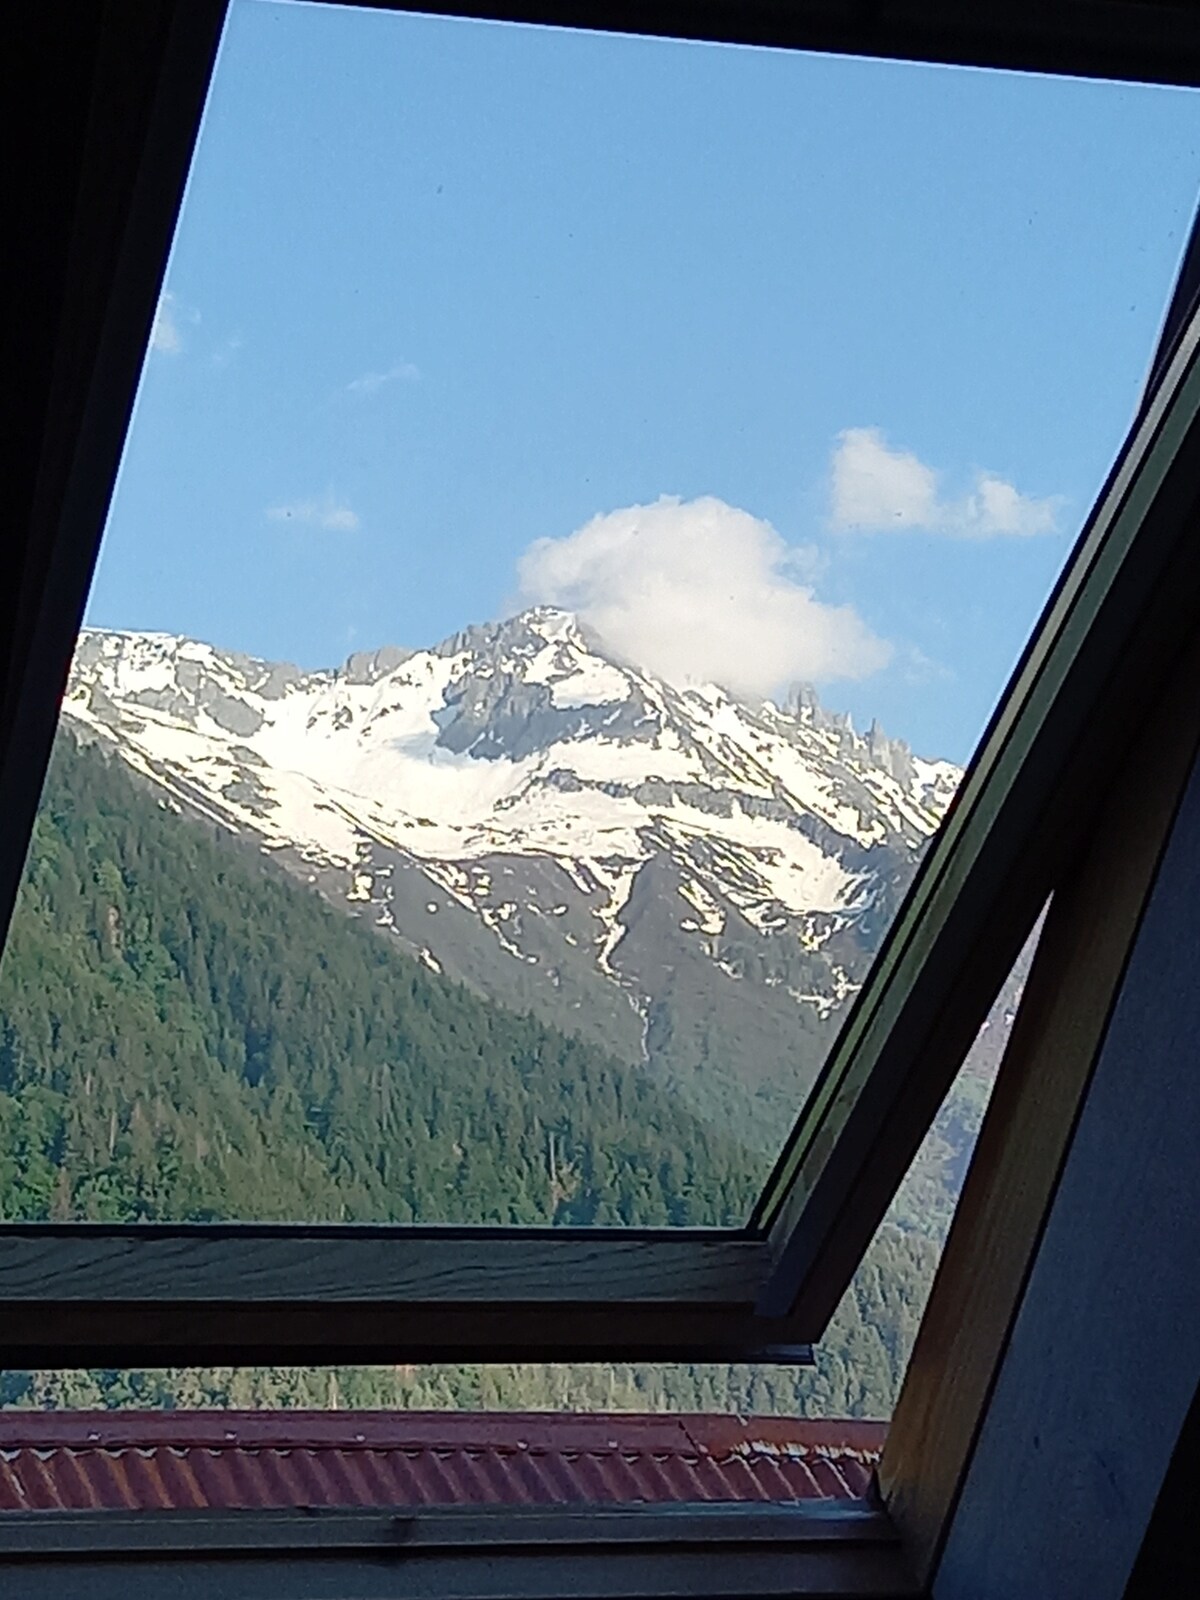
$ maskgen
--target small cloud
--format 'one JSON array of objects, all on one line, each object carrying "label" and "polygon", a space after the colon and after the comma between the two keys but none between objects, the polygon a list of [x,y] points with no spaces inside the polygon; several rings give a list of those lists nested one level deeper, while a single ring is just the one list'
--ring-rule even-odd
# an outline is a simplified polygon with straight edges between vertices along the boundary
[{"label": "small cloud", "polygon": [[888,449],[880,431],[869,427],[844,430],[839,436],[832,463],[833,526],[843,529],[927,527],[939,516],[936,474],[912,453]]},{"label": "small cloud", "polygon": [[383,372],[367,372],[345,385],[345,392],[350,395],[361,396],[371,395],[396,381],[417,381],[421,375],[417,366],[410,362],[401,362]]},{"label": "small cloud", "polygon": [[184,350],[182,324],[194,324],[200,321],[199,312],[182,304],[172,292],[166,290],[160,298],[150,336],[150,349],[160,354],[177,355]]},{"label": "small cloud", "polygon": [[1037,499],[1023,495],[1010,483],[992,474],[981,472],[977,476],[975,489],[962,503],[964,527],[979,536],[1004,535],[1030,536],[1055,531],[1058,511],[1063,497],[1057,496]]},{"label": "small cloud", "polygon": [[164,295],[158,305],[151,334],[150,344],[153,351],[165,354],[179,354],[183,348],[181,335],[172,308],[170,295]]},{"label": "small cloud", "polygon": [[266,515],[272,521],[289,522],[318,527],[326,531],[351,532],[356,531],[360,525],[360,517],[348,506],[339,502],[331,493],[327,493],[321,500],[309,499],[267,508]]},{"label": "small cloud", "polygon": [[851,428],[840,433],[833,455],[831,525],[837,531],[882,532],[913,528],[943,533],[952,537],[980,539],[1002,536],[1031,536],[1055,532],[1062,497],[1033,498],[1020,493],[1015,486],[991,472],[979,471],[970,492],[957,498],[942,495],[938,473],[911,452],[891,448],[878,428]]},{"label": "small cloud", "polygon": [[636,505],[598,516],[567,537],[540,539],[527,548],[519,563],[519,582],[524,602],[560,606],[573,611],[624,658],[677,684],[716,682],[737,693],[763,697],[798,679],[812,682],[865,677],[888,664],[892,647],[874,634],[853,607],[822,602],[808,578],[814,567],[810,552],[791,548],[769,523],[711,496],[689,501],[666,496],[649,505]]}]

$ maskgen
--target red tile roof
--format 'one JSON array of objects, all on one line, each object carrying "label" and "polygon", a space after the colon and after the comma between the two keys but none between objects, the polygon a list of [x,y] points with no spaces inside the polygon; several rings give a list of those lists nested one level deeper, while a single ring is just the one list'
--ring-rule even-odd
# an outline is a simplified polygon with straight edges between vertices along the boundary
[{"label": "red tile roof", "polygon": [[555,1504],[709,1501],[783,1501],[864,1496],[884,1438],[884,1424],[709,1416],[352,1412],[45,1412],[0,1411],[0,1510]]}]

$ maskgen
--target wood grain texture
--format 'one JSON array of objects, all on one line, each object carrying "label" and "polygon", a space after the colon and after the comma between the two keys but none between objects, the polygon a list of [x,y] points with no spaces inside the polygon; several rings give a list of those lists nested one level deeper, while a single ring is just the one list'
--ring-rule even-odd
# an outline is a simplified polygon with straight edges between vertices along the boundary
[{"label": "wood grain texture", "polygon": [[247,1551],[275,1549],[437,1549],[461,1546],[590,1546],[711,1544],[736,1541],[743,1546],[836,1544],[897,1545],[897,1534],[885,1512],[861,1500],[813,1500],[786,1504],[758,1504],[735,1502],[569,1506],[399,1506],[392,1510],[351,1507],[176,1511],[63,1511],[49,1517],[38,1511],[5,1512],[0,1519],[0,1558],[53,1553],[164,1551]]},{"label": "wood grain texture", "polygon": [[[1092,842],[1069,878],[1056,890],[909,1366],[880,1467],[882,1492],[921,1575],[929,1575],[940,1551],[1057,1184],[1097,1055],[1200,739],[1200,653],[1194,646],[1184,657],[1119,773],[1115,774]],[[1104,1328],[1080,1328],[1080,1338],[1105,1338]]]},{"label": "wood grain texture", "polygon": [[745,1304],[751,1302],[766,1261],[766,1244],[736,1234],[616,1234],[607,1231],[592,1238],[547,1230],[524,1234],[518,1229],[474,1239],[468,1231],[336,1230],[277,1228],[58,1228],[29,1225],[0,1229],[0,1304],[40,1300],[64,1306],[83,1302],[358,1302],[479,1303],[506,1299],[520,1302]]},{"label": "wood grain texture", "polygon": [[262,1594],[286,1594],[298,1600],[326,1600],[350,1594],[364,1600],[455,1595],[461,1600],[578,1600],[729,1597],[805,1597],[809,1600],[917,1600],[918,1590],[885,1514],[859,1503],[768,1508],[732,1505],[531,1510],[423,1509],[395,1514],[296,1511],[181,1515],[101,1513],[12,1514],[0,1529],[0,1581],[30,1600],[70,1593],[123,1600],[132,1592],[223,1600],[261,1600]]},{"label": "wood grain texture", "polygon": [[741,1550],[735,1544],[715,1549],[646,1550],[605,1548],[552,1553],[534,1547],[520,1551],[449,1551],[405,1556],[284,1554],[269,1557],[46,1560],[0,1565],[0,1577],[12,1580],[22,1600],[62,1600],[65,1595],[86,1595],[89,1600],[130,1600],[131,1596],[171,1595],[171,1600],[264,1600],[264,1596],[286,1596],[291,1600],[447,1600],[564,1600],[731,1600],[917,1600],[920,1594],[897,1551],[879,1547]]},{"label": "wood grain texture", "polygon": [[[1192,774],[1131,950],[934,1578],[936,1600],[1007,1600],[1011,1594],[1053,1596],[1055,1600],[1121,1600],[1200,1377],[1200,1167],[1195,1156],[1200,1122],[1200,773]],[[1196,697],[1196,675],[1190,673],[1187,690]]]},{"label": "wood grain texture", "polygon": [[806,1362],[812,1358],[787,1322],[755,1317],[752,1299],[765,1267],[767,1244],[733,1233],[614,1233],[487,1231],[273,1227],[34,1227],[0,1229],[0,1363],[14,1367],[292,1362],[578,1359],[780,1360]]}]

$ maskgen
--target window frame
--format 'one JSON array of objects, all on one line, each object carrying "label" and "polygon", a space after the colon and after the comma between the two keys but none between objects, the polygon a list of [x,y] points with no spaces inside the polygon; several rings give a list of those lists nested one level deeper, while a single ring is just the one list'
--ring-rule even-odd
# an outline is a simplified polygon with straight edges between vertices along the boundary
[{"label": "window frame", "polygon": [[[0,1358],[6,1365],[129,1366],[380,1360],[808,1360],[1026,936],[1086,832],[1100,776],[1130,741],[1140,703],[1195,620],[1196,556],[1187,546],[1200,468],[1200,319],[1177,329],[1154,386],[750,1221],[742,1229],[519,1229],[278,1224],[0,1224]],[[154,1],[136,14],[152,41],[132,64],[113,51],[98,80],[81,196],[27,549],[2,558],[17,561],[13,649],[1,660],[0,803],[13,822],[0,845],[0,924],[7,925],[153,316],[221,28],[224,0],[177,8]],[[616,11],[546,5],[526,18],[519,7],[446,7],[454,14],[620,26]],[[832,48],[810,8],[764,9],[774,20],[771,42]],[[675,35],[739,37],[751,24],[725,6],[671,19]],[[889,7],[888,54],[924,54],[911,6]],[[1171,69],[1197,75],[1200,29],[1194,53],[1175,51]],[[963,26],[942,31],[951,59],[963,60]],[[146,68],[135,116],[126,102],[130,76]],[[114,171],[113,139],[125,141],[128,171]],[[855,37],[850,8],[836,8],[845,41]],[[640,32],[660,27],[653,9]]]},{"label": "window frame", "polygon": [[861,1596],[879,1600],[916,1600],[921,1593],[888,1514],[868,1501],[813,1502],[784,1505],[750,1504],[590,1506],[420,1507],[390,1511],[298,1509],[246,1512],[10,1512],[0,1515],[0,1568],[29,1597],[84,1591],[100,1600],[147,1592],[226,1597],[277,1593],[323,1600],[333,1592],[375,1597],[456,1595],[462,1600],[516,1600],[516,1596],[698,1596]]},{"label": "window frame", "polygon": [[[1032,1278],[1057,1198],[1073,1162],[1075,1141],[1108,1045],[1111,1024],[1134,979],[1139,944],[1156,898],[1168,892],[1177,852],[1187,850],[1187,791],[1194,786],[1200,739],[1200,634],[1199,628],[1176,661],[1119,768],[1111,776],[1096,825],[1049,909],[889,1429],[877,1476],[890,1513],[904,1533],[910,1556],[927,1581],[940,1557],[983,1429],[993,1414],[999,1374],[1032,1288]],[[1079,1255],[1103,1250],[1108,1271],[1125,1277],[1138,1252],[1102,1228],[1079,1240]],[[1042,1389],[1066,1409],[1081,1402],[1070,1386],[1094,1381],[1081,1347],[1069,1373]],[[1146,1044],[1145,1098],[1162,1097],[1157,1074],[1169,1069],[1171,1049]],[[1090,1303],[1080,1300],[1110,1348],[1119,1336]],[[1135,1170],[1146,1143],[1130,1137],[1128,1165]],[[1111,1162],[1090,1179],[1098,1194],[1111,1179]],[[1052,1439],[1057,1426],[1043,1411],[1037,1422]],[[1127,1172],[1115,1180],[1132,1194],[1137,1180]],[[1170,1010],[1163,981],[1159,1008]],[[1130,1128],[1142,1110],[1128,1107]]]}]

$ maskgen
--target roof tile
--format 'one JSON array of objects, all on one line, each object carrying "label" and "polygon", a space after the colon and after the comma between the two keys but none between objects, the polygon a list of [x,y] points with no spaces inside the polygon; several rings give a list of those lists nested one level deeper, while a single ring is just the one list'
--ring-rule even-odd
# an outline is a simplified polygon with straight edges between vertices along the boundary
[{"label": "roof tile", "polygon": [[12,1412],[0,1412],[0,1511],[37,1509],[246,1508],[317,1506],[629,1504],[704,1501],[763,1502],[866,1495],[886,1430],[878,1423],[697,1416],[380,1412]]}]

